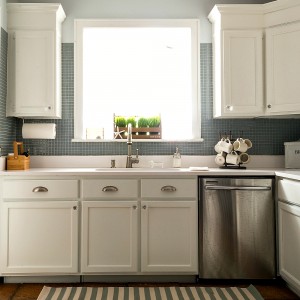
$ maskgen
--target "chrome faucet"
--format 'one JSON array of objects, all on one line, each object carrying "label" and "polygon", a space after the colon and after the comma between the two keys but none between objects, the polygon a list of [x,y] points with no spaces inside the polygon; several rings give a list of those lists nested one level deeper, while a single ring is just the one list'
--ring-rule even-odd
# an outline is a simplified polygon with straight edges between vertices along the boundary
[{"label": "chrome faucet", "polygon": [[128,151],[126,163],[126,168],[132,168],[132,164],[138,164],[139,162],[138,154],[138,150],[137,148],[136,157],[133,158],[132,155],[132,128],[131,124],[128,124],[128,130],[127,141]]}]

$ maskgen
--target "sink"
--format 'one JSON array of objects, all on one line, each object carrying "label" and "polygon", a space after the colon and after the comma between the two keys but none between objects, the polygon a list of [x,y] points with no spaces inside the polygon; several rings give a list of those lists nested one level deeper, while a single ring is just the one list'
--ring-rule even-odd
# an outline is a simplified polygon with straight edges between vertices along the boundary
[{"label": "sink", "polygon": [[96,168],[95,171],[102,172],[173,172],[184,171],[188,171],[188,169],[184,168]]},{"label": "sink", "polygon": [[105,168],[96,168],[95,171],[111,172],[117,172],[131,170],[136,170],[136,168],[112,168],[106,167],[108,168],[103,167]]}]

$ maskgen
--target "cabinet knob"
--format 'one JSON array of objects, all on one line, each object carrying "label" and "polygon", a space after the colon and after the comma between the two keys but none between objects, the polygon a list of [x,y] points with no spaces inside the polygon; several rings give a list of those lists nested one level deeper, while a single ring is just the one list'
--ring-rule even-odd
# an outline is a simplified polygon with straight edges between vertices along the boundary
[{"label": "cabinet knob", "polygon": [[48,192],[48,189],[47,188],[42,186],[38,186],[38,187],[33,188],[32,192],[36,193],[41,192]]},{"label": "cabinet knob", "polygon": [[233,110],[233,106],[227,105],[226,108],[226,110],[231,111]]},{"label": "cabinet knob", "polygon": [[133,209],[136,210],[137,208],[136,204],[135,206],[134,204]]},{"label": "cabinet knob", "polygon": [[168,186],[170,185],[166,186],[163,186],[161,189],[162,192],[175,192],[177,190],[176,187],[172,186]]},{"label": "cabinet knob", "polygon": [[50,110],[53,108],[50,106],[48,106],[47,109]]},{"label": "cabinet knob", "polygon": [[73,206],[73,210],[77,210],[77,206]]},{"label": "cabinet knob", "polygon": [[148,207],[145,205],[143,205],[142,208],[145,209]]},{"label": "cabinet knob", "polygon": [[114,186],[106,186],[102,188],[102,191],[105,192],[117,192],[118,190],[118,188]]},{"label": "cabinet knob", "polygon": [[271,109],[269,108],[272,108],[272,106],[273,105],[269,104],[268,103],[267,108]]}]

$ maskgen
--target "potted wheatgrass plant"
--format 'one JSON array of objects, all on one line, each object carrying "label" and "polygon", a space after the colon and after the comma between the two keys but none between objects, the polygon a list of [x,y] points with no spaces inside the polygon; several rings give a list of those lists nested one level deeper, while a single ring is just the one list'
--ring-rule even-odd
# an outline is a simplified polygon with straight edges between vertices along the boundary
[{"label": "potted wheatgrass plant", "polygon": [[[157,116],[148,117],[140,116],[128,116],[130,117],[122,116],[114,116],[115,138],[119,139],[122,138],[126,138],[126,134],[124,133],[128,131],[128,124],[131,124],[132,128],[132,134],[133,132],[132,139],[161,139],[161,119],[159,115]],[[120,134],[117,132],[121,132]]]},{"label": "potted wheatgrass plant", "polygon": [[[140,131],[140,128],[149,128],[149,123],[148,119],[144,117],[140,117],[138,120],[138,127]],[[147,133],[148,132],[143,132],[139,131],[139,135],[146,135]]]},{"label": "potted wheatgrass plant", "polygon": [[160,116],[153,116],[148,118],[148,122],[150,129],[150,135],[159,136],[160,139],[161,133],[161,120]]}]

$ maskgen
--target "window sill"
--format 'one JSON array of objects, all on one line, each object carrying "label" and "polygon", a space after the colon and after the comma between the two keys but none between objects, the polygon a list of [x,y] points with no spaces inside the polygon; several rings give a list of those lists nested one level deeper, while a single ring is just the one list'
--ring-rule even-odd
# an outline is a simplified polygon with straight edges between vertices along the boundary
[{"label": "window sill", "polygon": [[[185,139],[173,140],[155,139],[140,139],[132,140],[133,143],[148,142],[146,143],[152,142],[156,142],[160,143],[163,142],[167,143],[174,142],[202,142],[205,140],[202,138],[198,138],[200,139]],[[104,139],[72,139],[71,141],[73,142],[96,143],[111,142],[116,143],[123,142],[127,142],[127,140],[125,139],[110,139],[112,140]]]}]

